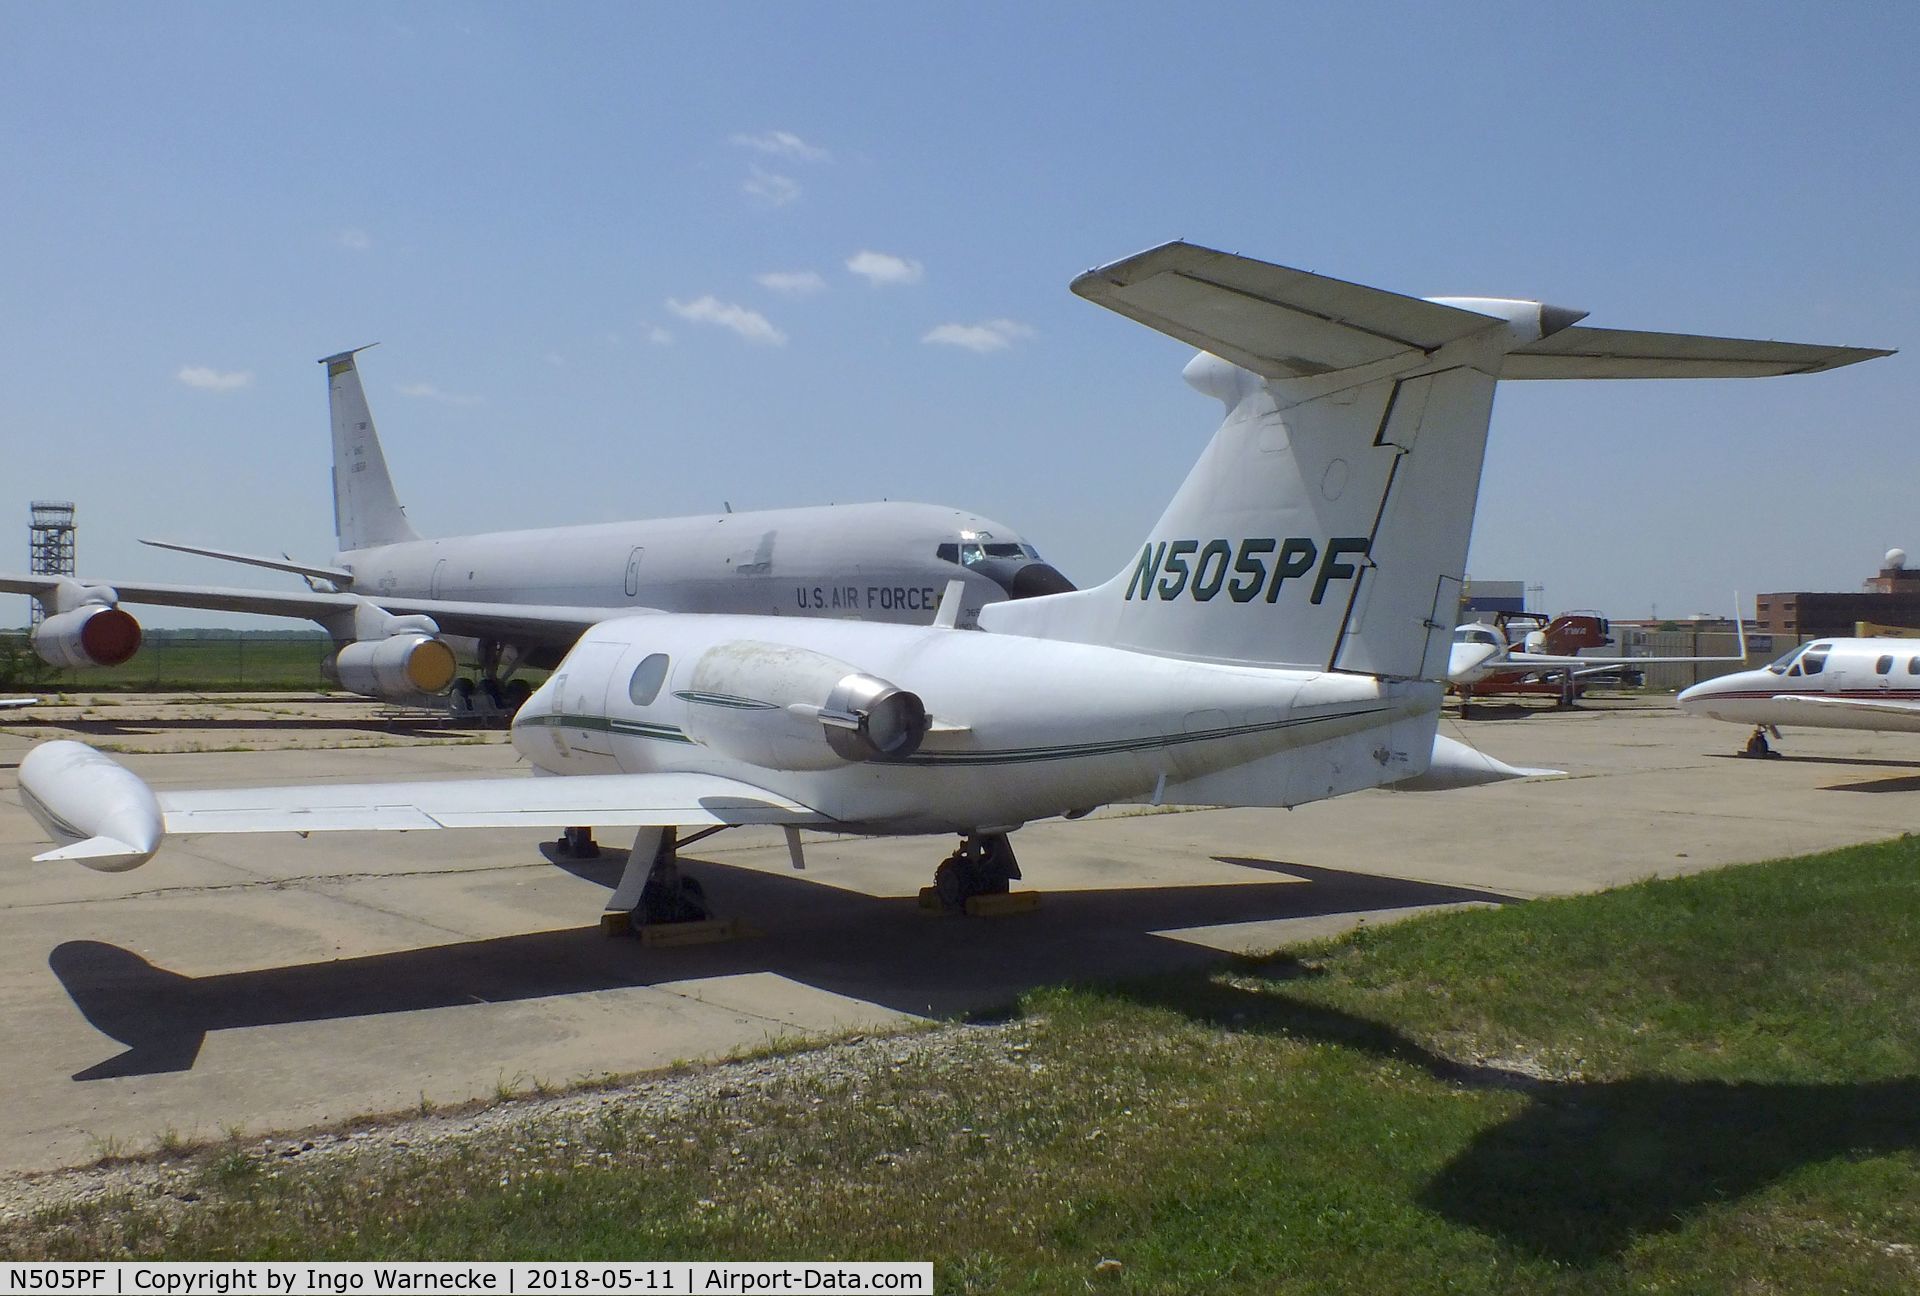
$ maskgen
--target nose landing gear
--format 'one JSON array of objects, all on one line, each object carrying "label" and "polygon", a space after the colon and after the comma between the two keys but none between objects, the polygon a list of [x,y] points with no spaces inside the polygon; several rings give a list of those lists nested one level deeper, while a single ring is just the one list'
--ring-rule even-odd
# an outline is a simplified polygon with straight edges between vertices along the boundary
[{"label": "nose landing gear", "polygon": [[[1768,743],[1768,726],[1758,725],[1754,730],[1741,754],[1746,757],[1763,759],[1770,758],[1780,758],[1781,753],[1774,751]],[[1774,738],[1779,738],[1779,732],[1776,727],[1772,732]]]}]

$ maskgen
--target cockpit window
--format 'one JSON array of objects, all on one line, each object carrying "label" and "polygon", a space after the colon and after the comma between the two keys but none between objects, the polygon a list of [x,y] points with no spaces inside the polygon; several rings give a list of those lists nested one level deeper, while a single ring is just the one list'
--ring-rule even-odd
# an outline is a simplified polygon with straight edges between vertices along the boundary
[{"label": "cockpit window", "polygon": [[1805,674],[1809,676],[1819,674],[1823,670],[1827,657],[1825,653],[1809,651],[1802,659],[1800,665]]},{"label": "cockpit window", "polygon": [[666,654],[655,653],[645,657],[635,670],[629,684],[629,696],[634,705],[649,706],[656,698],[668,674],[669,658]]},{"label": "cockpit window", "polygon": [[977,565],[989,559],[1024,559],[1039,560],[1040,556],[1034,547],[1023,543],[1001,542],[985,542],[969,540],[958,543],[943,543],[936,548],[936,557],[941,560],[968,567]]},{"label": "cockpit window", "polygon": [[1497,648],[1501,646],[1498,634],[1484,627],[1476,626],[1467,626],[1456,629],[1454,636],[1454,643],[1484,645]]},{"label": "cockpit window", "polygon": [[1807,649],[1807,645],[1799,645],[1766,667],[1769,672],[1782,675],[1790,673],[1788,669]]}]

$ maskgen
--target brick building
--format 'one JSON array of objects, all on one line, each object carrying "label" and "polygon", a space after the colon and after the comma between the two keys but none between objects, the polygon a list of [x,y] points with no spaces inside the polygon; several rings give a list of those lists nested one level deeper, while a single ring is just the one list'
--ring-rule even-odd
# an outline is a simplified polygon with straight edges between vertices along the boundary
[{"label": "brick building", "polygon": [[1911,628],[1920,634],[1920,572],[1907,570],[1904,551],[1890,550],[1880,571],[1866,582],[1862,592],[1791,592],[1760,594],[1756,600],[1756,619],[1764,633],[1799,638],[1853,636],[1859,623]]}]

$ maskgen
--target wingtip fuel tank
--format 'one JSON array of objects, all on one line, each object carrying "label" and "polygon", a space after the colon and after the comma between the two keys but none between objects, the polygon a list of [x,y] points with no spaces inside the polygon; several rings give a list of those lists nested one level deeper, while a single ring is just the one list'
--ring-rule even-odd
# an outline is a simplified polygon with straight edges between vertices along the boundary
[{"label": "wingtip fuel tank", "polygon": [[63,740],[40,744],[26,754],[19,769],[19,787],[23,805],[61,846],[34,857],[35,861],[74,860],[100,872],[123,872],[140,866],[155,854],[164,834],[162,813],[152,790],[129,769],[79,742]]}]

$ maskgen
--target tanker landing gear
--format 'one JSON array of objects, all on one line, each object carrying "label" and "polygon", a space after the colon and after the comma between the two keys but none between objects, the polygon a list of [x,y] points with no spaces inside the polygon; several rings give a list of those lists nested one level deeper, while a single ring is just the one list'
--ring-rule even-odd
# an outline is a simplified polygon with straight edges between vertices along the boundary
[{"label": "tanker landing gear", "polygon": [[968,911],[969,901],[977,897],[1000,896],[1009,894],[1011,881],[1023,877],[1006,833],[978,833],[968,835],[954,852],[936,868],[933,890],[941,907],[950,912]]},{"label": "tanker landing gear", "polygon": [[515,674],[522,660],[516,648],[493,641],[483,641],[479,647],[479,679],[456,679],[447,698],[450,713],[461,716],[512,717],[531,695],[532,685]]}]

